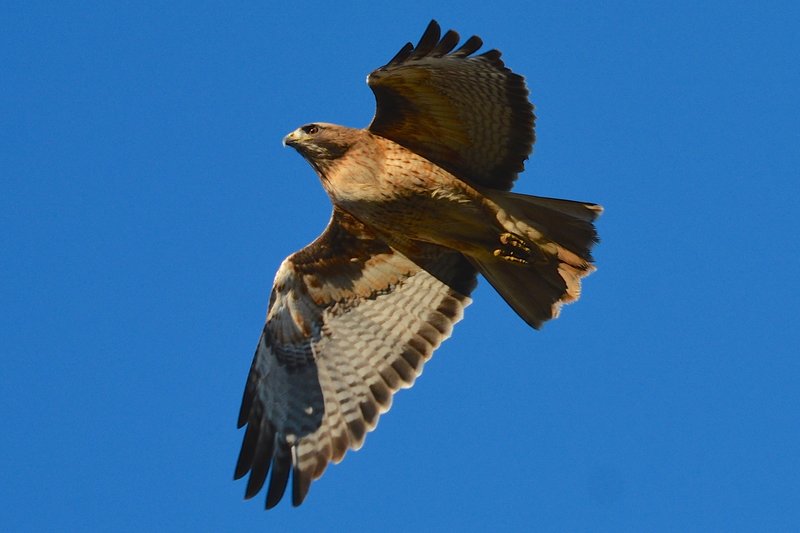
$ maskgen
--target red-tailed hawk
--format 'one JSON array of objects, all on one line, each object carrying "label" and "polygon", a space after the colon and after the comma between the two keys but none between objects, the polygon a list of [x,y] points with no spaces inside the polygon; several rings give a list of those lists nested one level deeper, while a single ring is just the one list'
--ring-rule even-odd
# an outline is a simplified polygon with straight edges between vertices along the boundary
[{"label": "red-tailed hawk", "polygon": [[475,35],[454,51],[460,36],[451,30],[441,36],[439,24],[432,20],[416,47],[408,42],[388,64],[372,72],[367,79],[377,101],[375,118],[365,130],[320,123],[308,124],[287,135],[283,142],[297,150],[314,168],[333,204],[332,218],[321,237],[283,262],[275,277],[267,317],[246,384],[238,424],[247,427],[235,472],[236,480],[250,473],[245,498],[258,494],[271,468],[265,507],[277,505],[292,474],[292,505],[299,505],[330,462],[340,462],[349,448],[357,449],[390,406],[396,390],[411,386],[426,362],[462,316],[480,271],[521,318],[535,328],[558,315],[561,304],[579,298],[581,278],[594,270],[590,250],[598,238],[592,222],[601,212],[599,205],[508,193],[534,143],[534,113],[523,78],[505,67],[496,49],[474,56],[483,43]]}]

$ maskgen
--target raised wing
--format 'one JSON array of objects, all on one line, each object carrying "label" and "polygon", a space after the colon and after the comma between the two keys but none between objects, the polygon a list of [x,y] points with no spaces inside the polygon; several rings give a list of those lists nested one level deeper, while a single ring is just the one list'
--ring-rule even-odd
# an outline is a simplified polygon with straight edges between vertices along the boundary
[{"label": "raised wing", "polygon": [[460,319],[476,281],[475,270],[460,254],[426,245],[412,261],[375,237],[366,227],[346,213],[336,208],[327,229],[314,243],[286,259],[276,275],[265,326],[248,377],[239,418],[239,427],[247,426],[234,477],[238,479],[250,472],[245,497],[250,498],[260,491],[271,468],[266,507],[274,507],[282,497],[292,471],[292,502],[296,507],[303,501],[313,480],[321,476],[329,462],[339,462],[349,448],[359,449],[367,432],[375,428],[380,414],[388,410],[396,390],[411,386],[434,350],[449,336],[453,325]]},{"label": "raised wing", "polygon": [[509,190],[530,153],[535,139],[533,106],[528,99],[528,91],[523,78],[505,67],[499,51],[491,50],[479,55],[471,55],[482,46],[481,38],[471,36],[458,50],[452,51],[459,42],[459,35],[450,29],[442,38],[439,24],[432,20],[416,47],[407,43],[389,63],[371,73],[367,80],[375,95],[377,107],[373,120],[368,129],[419,154],[461,178],[478,185],[503,190]]}]

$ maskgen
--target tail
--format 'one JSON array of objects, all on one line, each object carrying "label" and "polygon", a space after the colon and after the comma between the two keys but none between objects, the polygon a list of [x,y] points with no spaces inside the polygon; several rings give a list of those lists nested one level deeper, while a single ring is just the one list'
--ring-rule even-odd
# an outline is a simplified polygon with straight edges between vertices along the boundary
[{"label": "tail", "polygon": [[479,257],[470,257],[472,262],[520,317],[537,330],[546,321],[558,316],[561,305],[577,300],[580,296],[581,278],[596,270],[592,264],[591,247],[599,241],[593,222],[602,212],[602,207],[594,204],[524,195],[508,192],[482,191],[500,206],[499,219],[507,231],[500,235],[497,248]]}]

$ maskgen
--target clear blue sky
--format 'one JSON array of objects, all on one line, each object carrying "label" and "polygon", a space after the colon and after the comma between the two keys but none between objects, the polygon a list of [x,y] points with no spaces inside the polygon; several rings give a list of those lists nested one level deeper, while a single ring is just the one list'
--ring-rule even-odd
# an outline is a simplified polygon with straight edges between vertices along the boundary
[{"label": "clear blue sky", "polygon": [[[193,1],[146,7],[141,3],[4,2],[0,10],[0,320],[2,428],[0,438],[0,529],[7,531],[75,530],[144,531],[418,530],[675,531],[793,530],[800,528],[800,325],[797,314],[800,243],[795,206],[800,175],[800,10],[796,2],[574,2],[437,2],[435,9],[413,3],[257,2],[226,5]],[[235,427],[242,388],[263,321],[273,274],[284,257],[312,240],[328,221],[330,205],[311,168],[280,139],[312,119],[364,127],[375,107],[364,76],[419,36],[431,18],[503,51],[507,64],[527,78],[537,110],[537,144],[517,191],[603,203],[597,272],[585,282],[583,299],[539,332],[528,329],[484,282],[476,292],[473,306],[412,389],[401,392],[362,450],[329,469],[298,510],[287,504],[265,513],[262,498],[243,502],[244,482],[231,479],[242,435]]]}]

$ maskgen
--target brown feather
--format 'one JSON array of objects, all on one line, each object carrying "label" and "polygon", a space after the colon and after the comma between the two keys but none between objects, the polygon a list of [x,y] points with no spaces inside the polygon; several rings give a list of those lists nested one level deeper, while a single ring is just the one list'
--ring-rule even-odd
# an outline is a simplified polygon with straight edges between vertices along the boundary
[{"label": "brown feather", "polygon": [[510,189],[529,154],[535,139],[533,107],[528,99],[528,91],[523,78],[505,67],[498,50],[490,50],[478,56],[471,56],[483,43],[478,37],[471,37],[455,52],[447,53],[455,47],[458,34],[449,32],[437,43],[440,33],[439,25],[433,20],[414,49],[405,48],[388,63],[370,74],[367,80],[376,97],[376,113],[368,129],[421,155],[457,176],[473,184],[503,190]]}]

